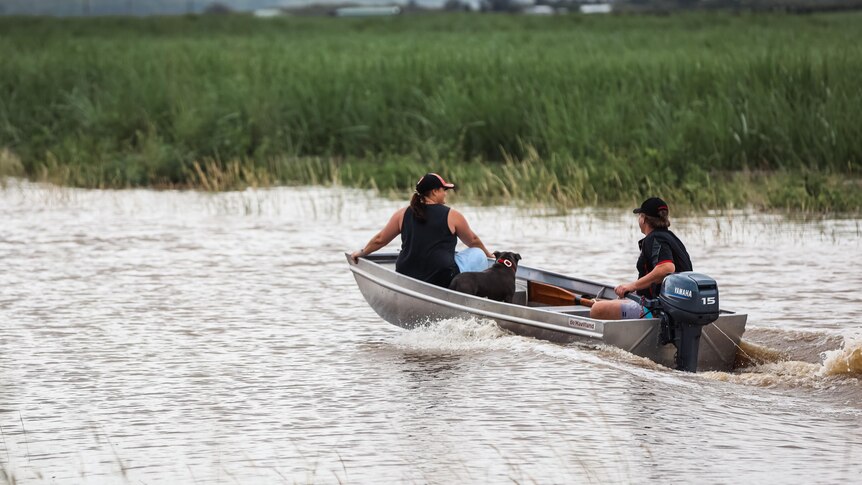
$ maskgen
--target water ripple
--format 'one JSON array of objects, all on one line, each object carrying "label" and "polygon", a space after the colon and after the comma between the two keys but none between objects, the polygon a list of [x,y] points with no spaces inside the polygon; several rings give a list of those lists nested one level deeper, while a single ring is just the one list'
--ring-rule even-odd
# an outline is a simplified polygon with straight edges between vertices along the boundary
[{"label": "water ripple", "polygon": [[[362,191],[305,187],[213,194],[177,191],[89,191],[10,181],[0,193],[3,228],[0,237],[0,471],[20,483],[219,483],[334,483],[671,482],[676,481],[818,483],[849,481],[860,473],[862,411],[855,331],[862,329],[862,298],[853,289],[862,286],[859,221],[842,219],[794,220],[781,216],[735,212],[675,220],[673,229],[688,243],[696,268],[720,281],[724,306],[749,312],[749,366],[732,373],[681,374],[616,349],[589,345],[564,346],[512,336],[486,321],[453,320],[408,332],[384,323],[364,302],[347,270],[342,252],[362,245],[401,204]],[[638,233],[629,212],[585,209],[558,216],[543,209],[464,207],[453,200],[491,249],[515,249],[531,265],[613,283],[631,279]]]}]

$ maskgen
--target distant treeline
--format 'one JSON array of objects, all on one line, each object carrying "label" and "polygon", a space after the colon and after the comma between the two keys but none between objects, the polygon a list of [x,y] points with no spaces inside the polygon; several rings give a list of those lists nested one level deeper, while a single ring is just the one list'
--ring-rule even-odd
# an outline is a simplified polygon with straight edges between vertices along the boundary
[{"label": "distant treeline", "polygon": [[[288,8],[314,5],[313,1],[299,0],[294,2],[273,0],[0,0],[0,15],[104,16],[145,15],[170,15],[237,12],[247,12],[257,9],[281,6]],[[617,0],[612,2],[616,11],[649,11],[653,12],[687,10],[717,10],[780,11],[804,13],[862,9],[862,0]],[[477,2],[465,0],[450,0],[436,4],[432,2],[395,0],[344,0],[340,2],[322,1],[316,10],[324,12],[332,9],[335,3],[346,5],[372,5],[400,4],[410,13],[433,7],[438,8],[444,5],[449,10],[463,10],[469,3],[476,6]],[[518,11],[524,7],[524,3],[517,0],[480,0],[481,9],[491,11]],[[575,12],[580,4],[597,2],[584,0],[535,0],[536,4],[567,8]]]},{"label": "distant treeline", "polygon": [[0,0],[0,15],[40,15],[73,16],[90,15],[94,16],[109,15],[173,15],[204,12],[213,5],[221,4],[238,11],[247,11],[259,8],[270,7],[281,2],[277,0]]},{"label": "distant treeline", "polygon": [[0,19],[0,150],[0,171],[84,186],[191,185],[213,188],[235,187],[244,183],[316,183],[333,181],[387,189],[405,189],[425,168],[446,169],[474,182],[475,197],[494,199],[513,197],[554,201],[564,205],[629,202],[649,193],[668,193],[695,206],[761,205],[826,210],[859,210],[862,151],[862,14],[794,16],[772,15],[687,14],[679,16],[564,16],[541,18],[501,15],[436,15],[382,19],[293,18],[262,21],[247,17],[123,19]]},{"label": "distant treeline", "polygon": [[778,12],[801,13],[830,12],[862,9],[862,0],[624,0],[615,4],[617,11],[636,11],[645,12],[691,10],[727,10],[761,12]]}]

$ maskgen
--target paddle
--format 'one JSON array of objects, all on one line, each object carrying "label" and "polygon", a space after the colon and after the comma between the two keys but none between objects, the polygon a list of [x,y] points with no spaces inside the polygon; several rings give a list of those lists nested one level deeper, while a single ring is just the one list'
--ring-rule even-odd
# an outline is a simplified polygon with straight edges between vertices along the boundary
[{"label": "paddle", "polygon": [[581,297],[570,291],[553,285],[532,281],[528,281],[528,293],[530,301],[544,304],[557,306],[575,304],[590,307],[595,303],[593,299]]}]

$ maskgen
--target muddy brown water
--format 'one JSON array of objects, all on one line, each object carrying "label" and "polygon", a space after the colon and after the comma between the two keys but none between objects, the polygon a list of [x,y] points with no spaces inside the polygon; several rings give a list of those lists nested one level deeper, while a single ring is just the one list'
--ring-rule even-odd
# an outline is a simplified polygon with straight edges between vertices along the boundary
[{"label": "muddy brown water", "polygon": [[[739,212],[674,219],[672,228],[687,243],[696,269],[718,279],[723,307],[750,314],[738,370],[728,373],[682,374],[615,349],[583,345],[565,346],[509,335],[485,320],[452,320],[409,332],[385,323],[365,304],[341,254],[361,246],[401,204],[363,191],[332,188],[288,188],[215,194],[137,190],[97,191],[58,188],[10,180],[0,194],[0,483],[478,483],[731,482],[854,483],[862,471],[862,261],[862,230],[857,219],[801,219]],[[579,210],[564,214],[542,209],[468,207],[454,198],[449,203],[462,211],[491,250],[518,250],[526,264],[606,282],[631,280],[639,235],[632,214],[617,210]]]}]

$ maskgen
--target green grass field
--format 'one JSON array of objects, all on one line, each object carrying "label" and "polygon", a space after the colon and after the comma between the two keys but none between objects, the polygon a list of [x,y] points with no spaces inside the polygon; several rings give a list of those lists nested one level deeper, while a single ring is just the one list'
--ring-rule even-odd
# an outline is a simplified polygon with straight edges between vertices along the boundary
[{"label": "green grass field", "polygon": [[567,205],[628,204],[654,192],[691,207],[754,207],[857,212],[862,206],[862,13],[803,16],[706,14],[662,16],[567,16],[541,18],[507,15],[434,15],[379,19],[294,18],[262,20],[242,16],[127,19],[0,19],[0,150],[0,172],[68,184],[96,187],[187,185],[216,190],[254,184],[331,182],[390,190],[406,190],[426,169],[442,171],[459,181],[467,195],[481,201],[527,200]]}]

